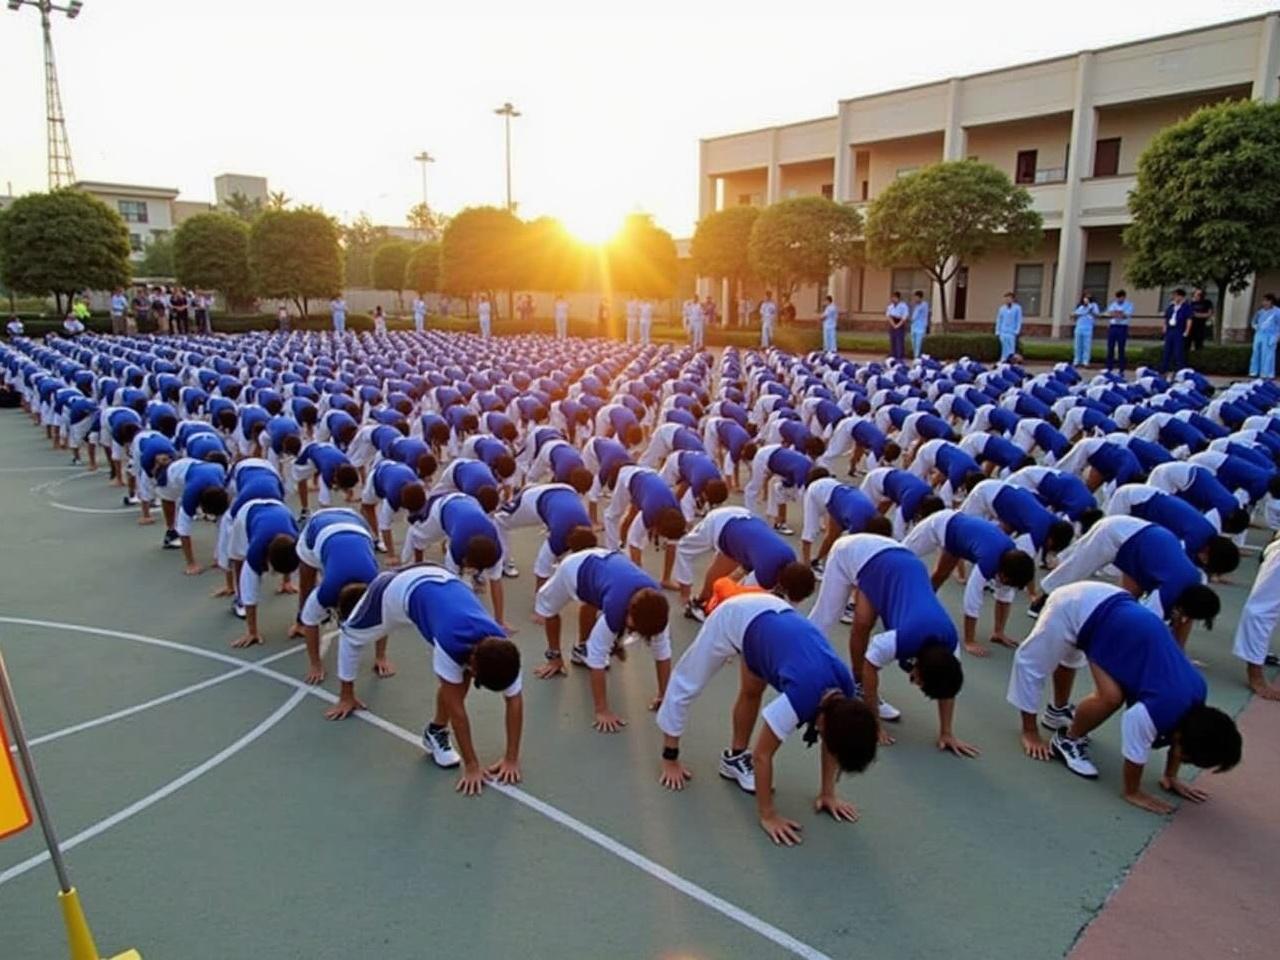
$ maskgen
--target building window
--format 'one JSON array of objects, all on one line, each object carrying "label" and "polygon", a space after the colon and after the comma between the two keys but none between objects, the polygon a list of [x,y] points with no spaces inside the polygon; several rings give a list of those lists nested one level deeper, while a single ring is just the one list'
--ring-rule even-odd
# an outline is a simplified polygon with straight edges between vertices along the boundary
[{"label": "building window", "polygon": [[1017,264],[1015,268],[1013,290],[1016,300],[1022,307],[1024,316],[1037,317],[1041,315],[1044,283],[1044,264]]},{"label": "building window", "polygon": [[129,236],[130,247],[131,251],[135,253],[142,252],[144,248],[143,240],[141,235],[136,233],[130,233]]},{"label": "building window", "polygon": [[1087,292],[1095,302],[1104,305],[1109,303],[1111,262],[1088,262],[1084,267],[1082,286],[1083,292]]},{"label": "building window", "polygon": [[1019,184],[1033,184],[1036,180],[1036,169],[1038,152],[1034,150],[1026,150],[1017,152],[1015,171],[1015,182]]},{"label": "building window", "polygon": [[[1199,286],[1195,281],[1184,281],[1167,285],[1160,289],[1159,304],[1158,310],[1162,311],[1172,300],[1174,290],[1180,288],[1184,290],[1188,301],[1192,299],[1194,290]],[[1219,314],[1221,310],[1221,299],[1218,294],[1218,289],[1215,283],[1206,282],[1204,285],[1205,295],[1214,305],[1215,315]]]},{"label": "building window", "polygon": [[120,214],[127,223],[147,223],[149,218],[146,201],[119,200],[118,207]]},{"label": "building window", "polygon": [[740,194],[738,197],[738,204],[741,206],[749,206],[752,202],[752,194]]},{"label": "building window", "polygon": [[904,301],[909,301],[913,291],[920,290],[923,294],[926,301],[931,300],[932,286],[932,279],[924,270],[917,268],[897,268],[892,270],[890,292],[896,290],[901,294]]},{"label": "building window", "polygon": [[821,193],[824,198],[829,199],[833,199],[834,195],[834,185],[831,183],[827,183],[821,185]]},{"label": "building window", "polygon": [[1093,177],[1099,177],[1114,176],[1118,174],[1121,138],[1109,138],[1096,141]]},{"label": "building window", "polygon": [[869,181],[865,179],[861,181],[860,188],[860,199],[866,202],[869,198]]}]

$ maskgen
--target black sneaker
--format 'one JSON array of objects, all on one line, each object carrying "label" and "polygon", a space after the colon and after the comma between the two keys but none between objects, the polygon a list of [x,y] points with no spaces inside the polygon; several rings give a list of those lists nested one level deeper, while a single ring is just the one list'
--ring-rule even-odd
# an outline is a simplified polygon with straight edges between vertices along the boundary
[{"label": "black sneaker", "polygon": [[170,529],[166,531],[164,537],[162,545],[164,549],[179,549],[181,546],[181,539],[175,530]]},{"label": "black sneaker", "polygon": [[1027,616],[1033,619],[1037,619],[1040,613],[1043,609],[1047,600],[1047,595],[1043,595],[1029,604],[1027,610]]},{"label": "black sneaker", "polygon": [[580,666],[587,666],[587,645],[581,643],[574,646],[571,651],[570,658],[571,663]]},{"label": "black sneaker", "polygon": [[780,534],[784,536],[792,536],[795,532],[793,528],[792,528],[784,522],[780,521],[774,524],[773,529]]},{"label": "black sneaker", "polygon": [[703,624],[707,618],[705,607],[701,602],[692,600],[685,605],[684,614],[685,618],[696,621]]}]

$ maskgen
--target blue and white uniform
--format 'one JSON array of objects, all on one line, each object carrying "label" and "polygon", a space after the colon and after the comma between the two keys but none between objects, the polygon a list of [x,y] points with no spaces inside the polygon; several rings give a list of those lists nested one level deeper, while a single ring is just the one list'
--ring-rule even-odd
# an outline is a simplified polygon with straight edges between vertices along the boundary
[{"label": "blue and white uniform", "polygon": [[[401,554],[401,561],[407,563],[415,551],[423,552],[443,541],[447,542],[445,565],[453,573],[461,573],[468,546],[473,537],[486,537],[502,548],[502,540],[498,528],[475,499],[463,493],[437,494],[430,498],[422,514],[412,518]],[[498,560],[490,567],[475,574],[479,580],[489,581],[501,579],[504,551],[500,548]]]},{"label": "blue and white uniform", "polygon": [[982,612],[984,587],[992,582],[997,602],[1011,603],[1017,593],[1013,588],[995,580],[1001,558],[1016,547],[1012,539],[992,522],[949,509],[938,511],[916,524],[903,542],[903,546],[922,558],[939,551],[970,562],[972,566],[963,594],[963,612],[966,617],[977,618]]},{"label": "blue and white uniform", "polygon": [[355,511],[343,508],[319,510],[306,523],[297,542],[297,550],[300,561],[318,571],[320,579],[317,588],[305,599],[298,620],[305,626],[318,626],[327,618],[327,612],[336,608],[341,591],[350,584],[371,582],[379,571],[374,549],[373,536],[363,518]]},{"label": "blue and white uniform", "polygon": [[517,493],[513,500],[499,508],[494,516],[504,555],[509,557],[509,531],[523,527],[545,525],[546,531],[534,562],[534,575],[544,581],[554,573],[554,563],[568,551],[567,537],[572,530],[578,527],[592,528],[591,520],[580,496],[571,486],[559,482],[526,487]]}]

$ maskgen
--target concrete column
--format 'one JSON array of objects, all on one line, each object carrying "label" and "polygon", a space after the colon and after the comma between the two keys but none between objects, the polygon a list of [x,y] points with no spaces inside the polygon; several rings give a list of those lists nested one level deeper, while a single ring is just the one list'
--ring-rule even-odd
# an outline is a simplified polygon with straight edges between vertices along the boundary
[{"label": "concrete column", "polygon": [[833,191],[835,201],[843,203],[854,200],[852,185],[853,175],[853,159],[849,144],[847,110],[842,102],[838,105],[837,124],[837,133],[834,157],[834,176]]},{"label": "concrete column", "polygon": [[967,132],[962,123],[962,81],[956,77],[949,81],[944,132],[943,160],[948,161],[964,159],[967,153]]},{"label": "concrete column", "polygon": [[1091,93],[1094,58],[1093,52],[1083,52],[1077,58],[1074,102],[1058,256],[1058,264],[1051,307],[1052,337],[1058,337],[1065,317],[1069,314],[1082,285],[1087,233],[1080,225],[1080,189],[1082,178],[1091,175],[1090,163],[1095,145],[1097,119]]},{"label": "concrete column", "polygon": [[731,310],[731,297],[734,297],[736,293],[732,288],[729,280],[726,278],[721,280],[720,299],[719,308],[723,319],[726,324],[732,315]]},{"label": "concrete column", "polygon": [[[1220,324],[1222,343],[1245,341],[1249,341],[1249,326],[1252,315],[1251,311],[1256,281],[1256,276],[1246,289],[1238,293],[1219,295],[1220,302],[1218,306],[1219,313],[1215,322]],[[1233,336],[1233,332],[1245,331],[1242,337]]]},{"label": "concrete column", "polygon": [[1280,14],[1274,12],[1267,15],[1264,20],[1257,64],[1252,90],[1252,99],[1268,102],[1273,102],[1280,98]]},{"label": "concrete column", "polygon": [[781,186],[781,174],[779,160],[779,130],[775,128],[769,131],[768,161],[766,183],[766,191],[764,200],[766,205],[772,204],[780,200]]},{"label": "concrete column", "polygon": [[700,220],[708,214],[714,211],[716,201],[714,181],[708,170],[708,143],[702,139],[699,143],[698,219]]}]

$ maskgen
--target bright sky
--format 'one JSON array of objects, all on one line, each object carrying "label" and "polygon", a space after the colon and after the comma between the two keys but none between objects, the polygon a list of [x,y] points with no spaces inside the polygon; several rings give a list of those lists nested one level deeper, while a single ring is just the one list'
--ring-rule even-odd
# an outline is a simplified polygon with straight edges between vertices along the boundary
[{"label": "bright sky", "polygon": [[[508,99],[525,114],[513,122],[514,195],[523,216],[553,214],[591,240],[609,231],[628,211],[644,209],[678,237],[690,234],[696,214],[698,138],[832,114],[838,99],[1261,13],[1278,0],[1075,0],[1067,4],[1003,0],[900,0],[870,14],[851,0],[787,3],[780,0],[654,0],[628,5],[550,0],[481,0],[465,12],[442,12],[443,3],[420,0],[215,0],[87,0],[78,20],[54,19],[55,48],[76,174],[83,179],[179,187],[184,200],[212,200],[214,175],[229,172],[266,175],[272,187],[348,221],[363,210],[379,223],[398,224],[422,193],[420,166],[411,158],[424,147],[438,159],[428,172],[428,200],[447,214],[467,205],[504,201],[502,120],[491,111]],[[46,188],[44,98],[38,13],[0,10],[0,185],[21,193]]]}]

